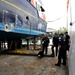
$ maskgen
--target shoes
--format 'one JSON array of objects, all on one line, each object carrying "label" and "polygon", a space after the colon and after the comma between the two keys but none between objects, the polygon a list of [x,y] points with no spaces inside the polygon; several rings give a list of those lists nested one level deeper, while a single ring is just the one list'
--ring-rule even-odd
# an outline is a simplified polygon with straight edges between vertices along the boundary
[{"label": "shoes", "polygon": [[55,57],[55,55],[53,54],[49,55],[52,57]]},{"label": "shoes", "polygon": [[[61,66],[61,65],[57,63],[57,64],[54,65],[56,66]],[[60,63],[64,66],[66,66],[66,64],[62,63]]]},{"label": "shoes", "polygon": [[57,57],[57,54],[56,55]]},{"label": "shoes", "polygon": [[57,63],[57,64],[54,65],[56,66],[61,66],[61,65]]},{"label": "shoes", "polygon": [[66,64],[62,63],[60,63],[64,66],[66,66]]}]

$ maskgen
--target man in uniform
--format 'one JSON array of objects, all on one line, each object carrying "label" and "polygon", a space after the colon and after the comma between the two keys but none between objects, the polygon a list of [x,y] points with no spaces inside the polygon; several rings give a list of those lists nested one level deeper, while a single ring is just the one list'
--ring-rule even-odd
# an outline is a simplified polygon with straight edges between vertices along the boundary
[{"label": "man in uniform", "polygon": [[47,55],[47,50],[48,52],[47,48],[49,44],[50,40],[49,42],[48,34],[45,34],[45,35],[42,40],[42,47],[43,55],[45,50],[45,54]]},{"label": "man in uniform", "polygon": [[63,38],[63,34],[60,34],[59,37],[60,37],[59,42],[59,52],[57,65],[56,63],[55,66],[61,66],[61,59],[63,59],[63,61],[62,65],[66,66],[66,41],[64,37]]},{"label": "man in uniform", "polygon": [[70,42],[70,35],[69,37],[68,32],[65,32],[66,42],[66,50],[69,51],[70,44],[71,40]]},{"label": "man in uniform", "polygon": [[54,56],[55,52],[54,54],[54,46],[56,50],[56,55],[57,57],[58,47],[59,38],[57,34],[58,33],[55,33],[53,38],[53,42],[52,40],[53,44],[51,48],[52,52],[51,56]]}]

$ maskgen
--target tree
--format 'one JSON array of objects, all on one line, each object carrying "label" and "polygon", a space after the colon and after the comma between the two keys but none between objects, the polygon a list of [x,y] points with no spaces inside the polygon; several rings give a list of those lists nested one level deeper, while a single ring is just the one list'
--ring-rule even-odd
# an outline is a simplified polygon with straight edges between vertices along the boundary
[{"label": "tree", "polygon": [[64,33],[69,30],[66,29],[68,28],[63,27],[60,27],[59,31],[58,29],[58,34]]}]

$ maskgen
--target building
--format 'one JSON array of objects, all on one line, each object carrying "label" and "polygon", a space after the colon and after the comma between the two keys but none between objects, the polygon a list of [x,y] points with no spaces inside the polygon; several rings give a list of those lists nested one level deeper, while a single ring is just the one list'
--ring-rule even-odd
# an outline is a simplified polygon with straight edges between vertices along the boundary
[{"label": "building", "polygon": [[68,31],[70,36],[71,42],[69,53],[69,62],[68,60],[69,66],[69,75],[75,75],[75,0],[67,0],[68,2],[67,8],[68,22]]}]

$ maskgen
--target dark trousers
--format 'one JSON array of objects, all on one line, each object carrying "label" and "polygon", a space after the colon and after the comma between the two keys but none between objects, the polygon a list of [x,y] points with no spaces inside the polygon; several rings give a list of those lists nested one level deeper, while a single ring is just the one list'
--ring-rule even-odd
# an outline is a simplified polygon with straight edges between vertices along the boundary
[{"label": "dark trousers", "polygon": [[66,65],[66,48],[65,50],[63,49],[64,50],[60,49],[59,51],[58,60],[58,64],[61,64],[61,59],[63,59],[63,64]]},{"label": "dark trousers", "polygon": [[66,50],[69,51],[70,45],[66,45]]},{"label": "dark trousers", "polygon": [[44,50],[46,55],[47,53],[47,47],[49,46],[43,45],[42,50],[44,55]]},{"label": "dark trousers", "polygon": [[56,49],[56,57],[57,55],[58,49],[58,45],[53,45],[52,48],[52,53],[54,56],[54,46]]}]

